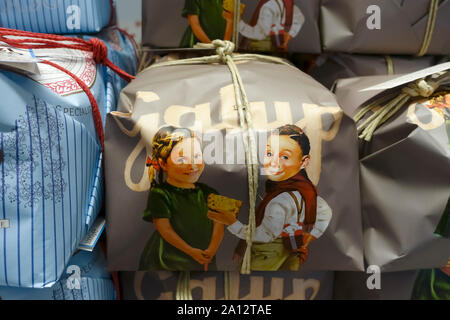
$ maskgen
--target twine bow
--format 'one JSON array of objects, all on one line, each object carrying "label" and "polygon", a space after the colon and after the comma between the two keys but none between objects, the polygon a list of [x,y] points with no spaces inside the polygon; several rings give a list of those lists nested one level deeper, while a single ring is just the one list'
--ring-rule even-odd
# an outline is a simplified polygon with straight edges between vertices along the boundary
[{"label": "twine bow", "polygon": [[431,43],[432,38],[435,26],[436,19],[439,6],[439,0],[430,0],[429,10],[428,14],[427,25],[426,27],[424,36],[421,47],[418,53],[417,54],[418,57],[425,55],[427,52]]},{"label": "twine bow", "polygon": [[176,291],[176,300],[193,300],[190,288],[190,273],[185,271],[179,272],[178,279]]},{"label": "twine bow", "polygon": [[214,40],[213,42],[212,40],[212,45],[216,50],[216,52],[220,59],[222,63],[227,63],[227,57],[231,57],[234,51],[235,47],[234,43],[233,43],[229,41],[218,40]]},{"label": "twine bow", "polygon": [[381,97],[361,109],[354,117],[354,120],[357,124],[369,111],[374,113],[356,127],[360,138],[366,141],[370,141],[376,129],[388,120],[395,114],[408,102],[413,98],[418,97],[428,98],[444,83],[450,81],[450,72],[447,71],[443,73],[430,76],[428,80],[424,78],[414,81],[401,88],[399,92]]},{"label": "twine bow", "polygon": [[410,96],[411,97],[415,97],[419,96],[424,97],[428,97],[432,95],[439,85],[439,83],[435,81],[425,81],[425,79],[420,79],[416,81],[407,85],[406,87],[402,88],[402,92]]}]

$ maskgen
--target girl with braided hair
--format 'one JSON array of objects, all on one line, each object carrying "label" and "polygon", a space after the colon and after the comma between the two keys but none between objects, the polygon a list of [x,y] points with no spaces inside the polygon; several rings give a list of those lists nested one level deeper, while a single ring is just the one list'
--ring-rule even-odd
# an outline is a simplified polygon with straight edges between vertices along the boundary
[{"label": "girl with braided hair", "polygon": [[147,158],[147,165],[149,169],[149,178],[152,184],[149,195],[147,207],[143,214],[143,219],[154,224],[156,229],[150,238],[141,256],[140,263],[140,270],[206,270],[209,264],[209,269],[216,269],[215,255],[222,241],[224,230],[223,224],[213,221],[208,218],[207,196],[211,193],[218,194],[215,190],[202,183],[197,182],[203,172],[204,164],[201,148],[200,138],[189,129],[167,126],[160,129],[153,138],[152,145],[152,158]]}]

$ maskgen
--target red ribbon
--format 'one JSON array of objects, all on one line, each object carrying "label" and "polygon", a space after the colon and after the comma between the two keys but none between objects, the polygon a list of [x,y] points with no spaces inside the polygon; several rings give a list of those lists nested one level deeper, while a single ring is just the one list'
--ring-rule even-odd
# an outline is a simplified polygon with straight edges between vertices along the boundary
[{"label": "red ribbon", "polygon": [[151,166],[157,171],[161,170],[160,169],[160,166],[158,160],[156,159],[152,159],[149,157],[147,157],[146,164],[147,167]]},{"label": "red ribbon", "polygon": [[[92,38],[88,41],[83,39],[51,34],[45,34],[4,28],[0,28],[0,42],[3,42],[13,47],[25,49],[49,49],[64,48],[89,52],[92,52],[94,61],[98,64],[103,64],[111,69],[126,81],[130,82],[134,77],[118,67],[108,59],[107,54],[108,53],[106,45],[99,38]],[[47,60],[41,60],[41,63],[49,65],[65,73],[74,79],[87,95],[92,107],[92,112],[95,128],[103,152],[104,146],[103,126],[100,112],[96,101],[88,86],[78,77],[66,69],[54,63]],[[14,39],[7,36],[13,36],[26,37],[21,39]]]}]

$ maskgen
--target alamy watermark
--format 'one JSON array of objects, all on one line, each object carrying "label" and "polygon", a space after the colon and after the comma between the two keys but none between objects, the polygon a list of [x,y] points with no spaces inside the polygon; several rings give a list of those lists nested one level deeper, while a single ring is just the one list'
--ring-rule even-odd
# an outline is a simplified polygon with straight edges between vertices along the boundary
[{"label": "alamy watermark", "polygon": [[367,274],[371,274],[367,279],[366,283],[367,287],[370,291],[375,289],[380,290],[381,288],[381,271],[379,266],[375,265],[369,265],[366,271]]},{"label": "alamy watermark", "polygon": [[366,25],[369,30],[380,30],[381,28],[381,8],[377,5],[371,5],[367,7],[366,12],[369,16],[366,21]]},{"label": "alamy watermark", "polygon": [[67,289],[72,290],[80,290],[81,288],[81,270],[79,266],[75,265],[69,265],[67,269],[66,273],[70,275],[67,280],[66,283]]}]

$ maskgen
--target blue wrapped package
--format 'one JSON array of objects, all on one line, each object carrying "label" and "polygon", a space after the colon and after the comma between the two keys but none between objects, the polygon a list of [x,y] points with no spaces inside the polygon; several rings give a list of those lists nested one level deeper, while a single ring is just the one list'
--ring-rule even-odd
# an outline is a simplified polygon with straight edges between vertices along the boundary
[{"label": "blue wrapped package", "polygon": [[35,32],[57,34],[95,33],[100,31],[104,27],[111,23],[114,11],[113,0],[55,0],[51,1],[45,0],[0,0],[0,27],[16,29]]},{"label": "blue wrapped package", "polygon": [[60,280],[50,288],[35,289],[27,288],[0,287],[0,299],[7,300],[116,300],[116,292],[111,276],[106,270],[106,261],[103,253],[98,247],[92,252],[80,251],[71,258]]},{"label": "blue wrapped package", "polygon": [[[2,155],[0,162],[0,286],[11,286],[36,288],[50,287],[57,282],[70,258],[96,217],[101,208],[103,195],[102,188],[102,123],[107,112],[115,109],[117,96],[126,81],[118,81],[112,70],[101,64],[95,64],[100,61],[91,52],[66,48],[32,49],[22,49],[20,44],[9,45],[0,39],[0,88],[3,98],[0,102],[0,148]],[[136,58],[132,43],[115,27],[106,30],[99,36],[105,40],[110,65],[118,72],[117,66],[132,74],[136,72]],[[34,41],[29,34],[26,38],[27,43]],[[66,43],[76,40],[66,38]],[[70,75],[57,68],[68,71]],[[98,109],[98,116],[93,112]]]}]

